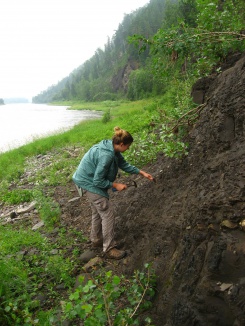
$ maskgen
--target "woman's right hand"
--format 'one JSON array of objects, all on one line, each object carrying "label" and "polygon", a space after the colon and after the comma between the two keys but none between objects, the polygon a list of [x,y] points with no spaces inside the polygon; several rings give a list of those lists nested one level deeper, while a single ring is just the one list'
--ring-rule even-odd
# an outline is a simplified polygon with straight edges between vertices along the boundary
[{"label": "woman's right hand", "polygon": [[127,189],[127,185],[125,184],[117,183],[113,183],[112,187],[116,189],[117,191],[121,191]]}]

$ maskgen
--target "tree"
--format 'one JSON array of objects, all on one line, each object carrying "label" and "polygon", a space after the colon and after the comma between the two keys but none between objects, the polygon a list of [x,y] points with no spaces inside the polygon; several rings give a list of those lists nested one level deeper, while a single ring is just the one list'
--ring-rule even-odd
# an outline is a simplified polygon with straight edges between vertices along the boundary
[{"label": "tree", "polygon": [[[161,64],[168,57],[170,62],[177,62],[183,64],[187,61],[192,61],[192,66],[195,70],[197,77],[210,73],[211,68],[219,61],[222,61],[229,52],[237,50],[243,51],[245,47],[244,41],[245,36],[242,32],[244,25],[244,6],[242,0],[226,0],[221,4],[220,0],[215,0],[211,2],[208,0],[196,0],[196,4],[193,8],[196,12],[196,22],[189,25],[183,20],[176,25],[166,29],[160,28],[153,38],[148,38],[137,35],[131,38],[131,42],[141,43],[143,51],[150,45],[152,55],[154,56],[156,71],[159,71],[159,67],[162,68]],[[189,11],[188,17],[193,17]],[[192,26],[196,24],[196,28]]]}]

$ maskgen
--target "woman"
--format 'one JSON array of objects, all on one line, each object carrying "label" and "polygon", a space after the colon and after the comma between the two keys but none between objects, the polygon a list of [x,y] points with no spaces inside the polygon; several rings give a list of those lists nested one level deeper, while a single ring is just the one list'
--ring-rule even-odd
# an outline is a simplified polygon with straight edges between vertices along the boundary
[{"label": "woman", "polygon": [[91,233],[90,237],[94,247],[103,246],[103,250],[107,258],[116,259],[122,259],[126,254],[126,252],[116,248],[116,243],[114,239],[114,228],[115,220],[112,206],[109,201],[108,189],[114,188],[114,190],[121,191],[127,188],[127,185],[122,183],[116,183],[115,181],[119,168],[124,171],[131,174],[139,174],[153,182],[153,177],[149,174],[126,162],[121,153],[127,151],[134,140],[130,133],[115,126],[113,140],[103,140],[98,144],[94,145],[83,157],[76,171],[73,176],[73,180],[79,190],[86,191],[87,198],[90,203],[92,212],[92,220]]}]

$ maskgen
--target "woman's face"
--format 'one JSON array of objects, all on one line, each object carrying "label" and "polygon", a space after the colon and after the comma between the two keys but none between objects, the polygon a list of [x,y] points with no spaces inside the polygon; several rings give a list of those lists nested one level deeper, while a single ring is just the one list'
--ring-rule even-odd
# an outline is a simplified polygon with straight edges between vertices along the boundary
[{"label": "woman's face", "polygon": [[131,142],[130,144],[126,144],[126,145],[122,143],[120,143],[119,147],[119,151],[122,152],[126,152],[124,151],[128,150],[131,145]]}]

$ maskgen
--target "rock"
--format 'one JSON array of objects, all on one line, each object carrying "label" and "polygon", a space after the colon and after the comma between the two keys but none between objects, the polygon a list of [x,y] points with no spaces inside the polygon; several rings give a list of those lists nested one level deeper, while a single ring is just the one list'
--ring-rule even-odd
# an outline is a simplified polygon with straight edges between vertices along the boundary
[{"label": "rock", "polygon": [[66,286],[63,282],[62,284],[58,284],[55,288],[58,290],[62,290],[66,289]]},{"label": "rock", "polygon": [[231,288],[232,284],[233,283],[222,283],[220,286],[220,291],[223,292]]},{"label": "rock", "polygon": [[222,227],[228,228],[229,229],[234,229],[238,227],[238,224],[234,223],[229,220],[225,220],[221,222],[220,225]]},{"label": "rock", "polygon": [[46,306],[45,305],[48,299],[48,296],[46,294],[40,293],[35,297],[34,296],[33,300],[36,300],[40,302],[40,307]]},{"label": "rock", "polygon": [[33,229],[31,230],[36,230],[42,227],[43,225],[44,227],[44,223],[45,222],[41,221],[39,222],[31,228]]},{"label": "rock", "polygon": [[244,232],[245,230],[245,219],[239,222],[240,229],[241,228]]},{"label": "rock", "polygon": [[71,203],[75,201],[80,200],[80,197],[75,197],[71,199],[67,202],[70,203]]},{"label": "rock", "polygon": [[54,249],[49,252],[51,253],[49,254],[56,255],[60,252],[59,251],[58,249]]},{"label": "rock", "polygon": [[30,211],[35,209],[36,203],[34,200],[29,206],[22,208],[17,209],[16,213],[18,214],[22,214],[25,213],[30,212]]},{"label": "rock", "polygon": [[90,271],[98,265],[102,265],[103,263],[103,259],[99,257],[94,257],[96,258],[92,258],[87,264],[83,266],[83,269],[88,272]]},{"label": "rock", "polygon": [[78,259],[83,263],[86,263],[91,259],[96,257],[96,253],[94,251],[89,250],[85,251]]}]

